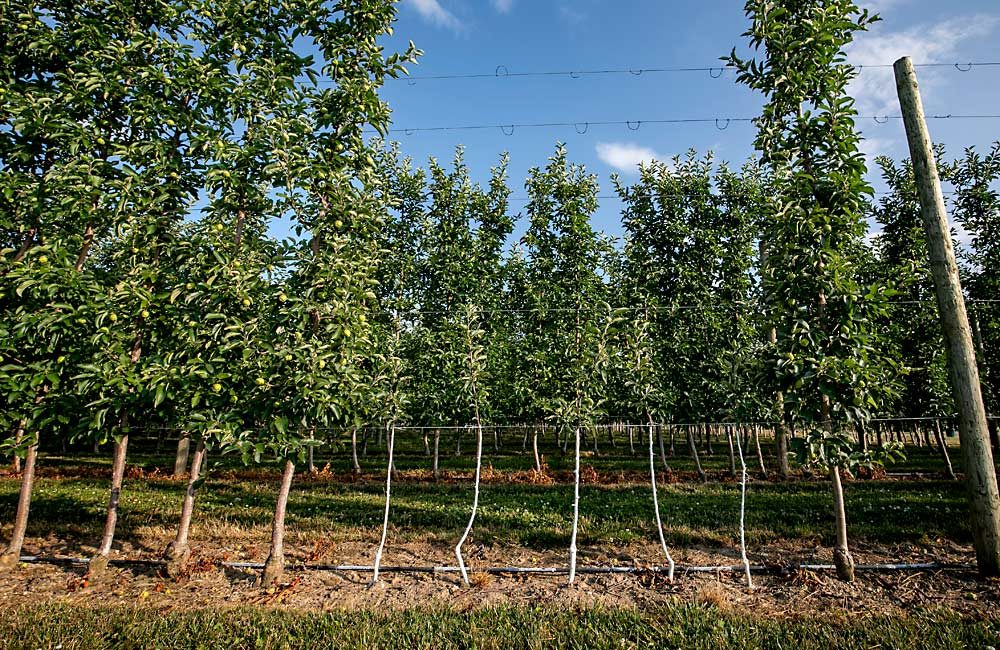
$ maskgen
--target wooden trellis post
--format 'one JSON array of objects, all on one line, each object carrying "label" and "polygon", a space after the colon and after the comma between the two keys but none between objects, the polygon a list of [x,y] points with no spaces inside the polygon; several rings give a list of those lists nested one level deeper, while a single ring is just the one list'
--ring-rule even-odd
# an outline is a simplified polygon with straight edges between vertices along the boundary
[{"label": "wooden trellis post", "polygon": [[946,210],[931,140],[925,120],[919,89],[913,65],[909,57],[903,57],[894,64],[898,93],[919,195],[940,316],[947,344],[951,384],[958,413],[958,425],[971,510],[974,542],[980,574],[986,576],[1000,576],[1000,501],[972,335],[950,235]]}]

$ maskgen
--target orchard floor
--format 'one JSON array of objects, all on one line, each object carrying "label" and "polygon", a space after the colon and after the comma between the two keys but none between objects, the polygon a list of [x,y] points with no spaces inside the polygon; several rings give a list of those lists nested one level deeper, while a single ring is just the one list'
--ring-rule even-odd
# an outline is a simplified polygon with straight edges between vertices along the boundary
[{"label": "orchard floor", "polygon": [[[857,564],[937,562],[953,568],[912,572],[859,571],[855,583],[839,582],[831,571],[792,571],[755,574],[752,589],[739,572],[687,573],[686,566],[738,565],[739,485],[717,467],[707,485],[681,470],[662,481],[659,491],[666,538],[679,568],[673,584],[662,574],[580,575],[572,586],[565,575],[491,575],[476,570],[493,566],[566,567],[573,488],[561,469],[540,477],[512,471],[487,473],[478,519],[464,550],[473,585],[464,586],[458,573],[385,573],[373,587],[370,573],[298,570],[299,564],[371,564],[380,533],[384,486],[377,468],[357,478],[341,471],[300,476],[289,501],[286,583],[268,592],[256,586],[256,572],[223,567],[223,562],[259,562],[266,559],[277,472],[217,465],[199,493],[191,541],[194,552],[187,575],[171,581],[154,565],[114,566],[104,576],[89,577],[84,566],[23,564],[0,577],[0,647],[314,647],[322,638],[329,647],[831,647],[1000,647],[1000,581],[982,580],[966,567],[974,563],[962,485],[935,475],[850,481],[846,484],[853,550]],[[832,522],[827,482],[803,477],[784,483],[755,475],[748,487],[747,536],[750,564],[774,567],[831,563]],[[581,492],[580,567],[665,565],[656,536],[649,488],[640,472],[616,472],[593,463]],[[456,565],[452,550],[470,514],[469,472],[455,468],[437,483],[422,470],[401,468],[394,489],[384,566]],[[100,535],[108,484],[105,468],[80,459],[52,456],[42,461],[24,554],[48,557],[88,557]],[[162,477],[163,459],[138,459],[124,487],[115,559],[158,560],[174,530],[185,482]],[[0,477],[0,540],[7,537],[17,491],[17,476]]]}]

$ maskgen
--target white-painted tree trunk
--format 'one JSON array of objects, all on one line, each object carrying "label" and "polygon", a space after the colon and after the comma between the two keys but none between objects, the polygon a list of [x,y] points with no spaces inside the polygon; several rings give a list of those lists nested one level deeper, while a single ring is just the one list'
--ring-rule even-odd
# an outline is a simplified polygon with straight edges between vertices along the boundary
[{"label": "white-painted tree trunk", "polygon": [[575,457],[574,480],[574,494],[571,542],[569,552],[570,559],[569,576],[569,584],[575,583],[577,559],[577,543],[579,520],[580,484],[581,462],[581,430],[578,424],[575,430]]},{"label": "white-painted tree trunk", "polygon": [[653,431],[654,427],[651,423],[649,426],[649,459],[653,504],[658,534],[662,549],[668,562],[669,568],[668,579],[673,583],[674,575],[675,563],[668,549],[665,539],[658,501],[658,492],[656,479],[654,449],[653,439],[654,435]]},{"label": "white-painted tree trunk", "polygon": [[386,474],[386,494],[382,532],[380,542],[376,552],[373,570],[373,583],[378,582],[381,562],[387,538],[390,509],[391,491],[394,457],[395,425],[391,423],[388,435],[388,464]]}]

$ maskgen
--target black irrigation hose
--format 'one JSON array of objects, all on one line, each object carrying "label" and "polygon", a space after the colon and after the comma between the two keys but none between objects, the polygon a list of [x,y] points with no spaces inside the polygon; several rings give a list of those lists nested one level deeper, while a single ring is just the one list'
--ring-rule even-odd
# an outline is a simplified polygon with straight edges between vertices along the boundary
[{"label": "black irrigation hose", "polygon": [[[933,571],[976,571],[976,566],[971,564],[929,562],[931,563],[888,563],[855,565],[857,571],[881,572],[905,571],[910,572]],[[669,567],[657,566],[647,567],[625,566],[578,567],[577,572],[583,574],[668,574]],[[832,564],[758,565],[750,567],[751,573],[785,575],[802,571],[832,571],[837,568]],[[477,569],[477,573],[498,574],[532,574],[565,575],[569,570],[563,567],[489,567]],[[354,572],[374,572],[374,566],[366,565],[294,564],[285,568],[290,571]],[[67,566],[86,566],[91,561],[86,558],[51,556],[21,556],[20,562],[32,564],[49,564]],[[460,568],[456,566],[380,566],[380,572],[406,573],[460,573]],[[705,573],[742,573],[746,568],[742,565],[700,566],[686,566],[677,565],[674,573],[690,574]],[[137,566],[158,567],[167,565],[165,560],[111,559],[108,564],[122,567]],[[265,564],[257,562],[222,562],[215,565],[230,569],[262,570]]]}]

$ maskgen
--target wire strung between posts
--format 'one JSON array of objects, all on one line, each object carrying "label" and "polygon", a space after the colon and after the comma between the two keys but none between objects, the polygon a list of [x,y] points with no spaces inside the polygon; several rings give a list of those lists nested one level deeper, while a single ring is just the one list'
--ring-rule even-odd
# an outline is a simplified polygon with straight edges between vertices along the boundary
[{"label": "wire strung between posts", "polygon": [[[592,126],[624,126],[633,131],[638,131],[642,125],[673,125],[712,124],[717,127],[721,123],[752,124],[757,118],[743,117],[730,117],[718,116],[707,118],[682,118],[642,120],[589,121],[581,120],[558,122],[516,123],[457,125],[426,127],[400,127],[387,129],[386,133],[402,133],[407,136],[419,133],[456,131],[498,130],[511,137],[518,128],[527,129],[565,127],[576,128],[581,124]],[[1000,114],[961,115],[957,114],[926,115],[927,120],[973,120],[1000,119]],[[902,116],[895,115],[856,116],[855,120],[872,120],[877,124],[884,124],[891,120],[902,120]],[[382,134],[372,129],[364,131],[368,134]]]},{"label": "wire strung between posts", "polygon": [[[556,70],[512,71],[505,65],[500,64],[492,73],[449,73],[433,75],[408,75],[388,79],[392,81],[405,81],[412,85],[420,81],[436,81],[494,79],[514,79],[538,77],[567,77],[578,79],[585,76],[628,75],[639,77],[645,74],[690,73],[707,73],[714,79],[720,78],[724,72],[736,70],[730,66],[687,66],[665,67]],[[974,67],[983,67],[1000,66],[1000,62],[960,62],[956,63],[929,63],[915,64],[914,67],[944,67],[953,68],[960,72],[968,72]],[[854,65],[859,72],[868,69],[891,68],[893,64],[877,64],[873,65]],[[333,80],[324,80],[320,83],[333,83]]]},{"label": "wire strung between posts", "polygon": [[388,438],[388,463],[386,481],[386,497],[382,533],[380,543],[376,552],[373,568],[373,584],[378,581],[381,561],[384,550],[386,544],[390,509],[391,487],[391,481],[393,469],[393,461],[395,430],[395,426],[390,423]]},{"label": "wire strung between posts", "polygon": [[658,502],[653,439],[653,424],[648,425],[650,474],[651,478],[653,504],[658,534],[662,549],[667,559],[669,566],[668,579],[673,583],[675,563],[668,549],[665,539]]},{"label": "wire strung between posts", "polygon": [[[637,312],[641,311],[662,312],[697,310],[736,309],[759,310],[767,306],[759,302],[730,301],[718,303],[690,303],[675,305],[613,306],[609,307],[600,305],[581,305],[577,307],[498,308],[487,308],[477,309],[477,313],[482,315],[505,314],[509,315],[522,314],[593,312]],[[458,315],[458,311],[454,309],[415,309],[407,311],[374,310],[367,312],[371,315],[381,316],[398,314],[402,317],[411,318],[427,315]],[[890,307],[908,305],[936,305],[937,301],[935,298],[915,300],[887,300],[883,302]],[[967,305],[1000,303],[1000,299],[966,299]]]},{"label": "wire strung between posts", "polygon": [[[676,193],[657,193],[654,197],[658,199],[662,197],[679,198],[687,197],[684,193],[678,192]],[[623,197],[620,195],[617,194],[613,195],[599,195],[594,198],[601,200],[615,200],[613,199],[623,200],[628,197]],[[533,200],[531,197],[523,196],[511,196],[506,199],[511,202],[529,202]],[[877,191],[872,194],[875,196],[890,196],[894,193],[887,191]],[[955,194],[955,192],[941,192],[945,196],[950,196]]]},{"label": "wire strung between posts", "polygon": [[741,559],[745,570],[745,574],[748,588],[753,589],[753,584],[747,552],[745,528],[745,513],[747,481],[747,469],[742,449],[741,435],[737,429],[733,434],[736,439],[738,454],[742,469],[741,482],[741,494],[739,524],[739,532]]}]

